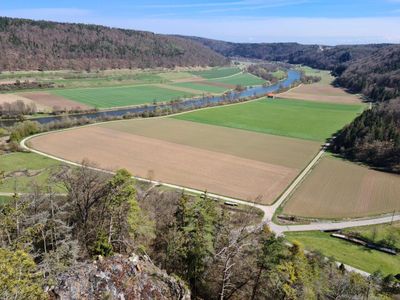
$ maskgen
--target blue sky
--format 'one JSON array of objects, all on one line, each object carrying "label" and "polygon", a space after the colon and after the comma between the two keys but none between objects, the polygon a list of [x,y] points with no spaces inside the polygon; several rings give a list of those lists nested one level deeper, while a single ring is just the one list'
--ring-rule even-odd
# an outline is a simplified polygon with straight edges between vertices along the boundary
[{"label": "blue sky", "polygon": [[171,33],[200,36],[238,42],[286,42],[291,41],[305,43],[334,44],[389,42],[400,43],[400,0],[222,0],[166,1],[156,0],[140,1],[116,0],[112,1],[92,0],[85,1],[69,0],[36,0],[32,1],[10,0],[0,0],[0,15],[7,16],[70,22],[92,23],[132,29],[148,30],[159,33]]}]

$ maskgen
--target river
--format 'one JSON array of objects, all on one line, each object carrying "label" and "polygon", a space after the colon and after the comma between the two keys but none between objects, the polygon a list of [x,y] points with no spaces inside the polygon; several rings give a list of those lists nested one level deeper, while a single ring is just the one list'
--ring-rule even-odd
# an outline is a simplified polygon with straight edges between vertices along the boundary
[{"label": "river", "polygon": [[[209,96],[198,98],[187,99],[177,103],[173,104],[168,103],[155,105],[151,104],[144,106],[140,106],[101,111],[88,113],[65,115],[41,117],[33,119],[31,119],[42,124],[44,124],[60,120],[67,116],[70,118],[89,118],[89,119],[105,117],[121,117],[127,114],[138,114],[148,112],[150,113],[156,110],[156,108],[164,109],[173,107],[176,108],[200,107],[204,107],[211,103],[215,104],[221,102],[230,101],[253,96],[261,96],[267,93],[275,92],[281,88],[286,88],[291,86],[294,82],[299,80],[301,76],[300,72],[293,70],[289,70],[287,78],[275,84],[267,86],[260,86],[250,87],[243,91],[239,92],[233,91],[226,95],[214,96]],[[17,120],[0,120],[0,126],[11,126],[17,122]]]}]

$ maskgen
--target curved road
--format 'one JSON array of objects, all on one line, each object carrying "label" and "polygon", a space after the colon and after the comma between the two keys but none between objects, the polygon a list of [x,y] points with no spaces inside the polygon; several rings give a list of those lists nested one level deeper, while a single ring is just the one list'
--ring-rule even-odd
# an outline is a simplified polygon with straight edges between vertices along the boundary
[{"label": "curved road", "polygon": [[[386,223],[394,221],[400,221],[400,215],[390,216],[382,216],[370,218],[348,220],[335,222],[334,221],[326,222],[328,221],[315,222],[304,225],[280,225],[273,222],[273,217],[276,211],[288,198],[295,189],[300,185],[303,180],[316,164],[325,152],[325,145],[317,154],[314,158],[290,185],[280,197],[271,205],[264,205],[241,200],[229,197],[217,195],[218,194],[208,193],[209,196],[219,200],[232,202],[245,205],[250,205],[264,211],[263,223],[268,223],[271,228],[277,235],[281,235],[285,232],[293,231],[304,231],[327,230],[341,229],[345,228]],[[51,133],[56,131],[41,133],[23,139],[20,144],[23,149],[57,160],[61,162],[76,166],[81,166],[81,164],[74,162],[39,151],[29,147],[26,143],[29,139],[42,135]],[[140,181],[147,182],[172,188],[184,190],[191,193],[198,194],[202,194],[205,192],[177,185],[150,180],[138,177],[133,177]],[[107,170],[90,167],[94,170],[113,174],[113,172]],[[58,131],[70,130],[72,129],[64,129]]]},{"label": "curved road", "polygon": [[[264,213],[262,221],[263,223],[267,223],[274,232],[278,235],[282,235],[286,232],[325,230],[332,230],[353,227],[386,223],[394,221],[400,221],[400,215],[390,216],[382,216],[373,218],[357,219],[335,222],[325,222],[327,221],[316,222],[304,225],[280,225],[273,222],[273,217],[277,209],[286,201],[293,191],[297,188],[323,155],[325,151],[325,145],[307,166],[289,186],[281,196],[271,206],[254,203],[210,193],[207,194],[211,197],[219,200],[233,202],[238,204],[249,205],[261,209]],[[23,139],[20,144],[23,149],[75,166],[81,166],[81,164],[70,161],[33,149],[26,145],[26,142],[30,139],[42,135],[50,133],[41,133]],[[155,185],[161,185],[172,188],[184,190],[191,193],[198,194],[202,194],[205,192],[197,190],[172,184],[153,181],[138,177],[134,177],[136,180],[153,183]],[[353,271],[365,276],[370,276],[367,272],[357,269],[346,264],[345,267],[348,271]],[[107,170],[91,167],[91,169],[112,174],[114,173]],[[70,130],[72,129],[63,129],[58,131]],[[10,194],[8,193],[0,193],[0,195]],[[91,124],[86,126],[91,126],[95,124]]]}]

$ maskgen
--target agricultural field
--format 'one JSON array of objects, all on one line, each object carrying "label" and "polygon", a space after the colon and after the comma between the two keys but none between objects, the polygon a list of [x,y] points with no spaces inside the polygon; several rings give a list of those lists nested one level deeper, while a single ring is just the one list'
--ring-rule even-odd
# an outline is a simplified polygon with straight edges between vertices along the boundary
[{"label": "agricultural field", "polygon": [[100,108],[120,107],[150,103],[154,101],[161,102],[194,96],[191,93],[168,89],[152,85],[145,85],[141,86],[115,87],[99,88],[77,89],[54,90],[50,93],[90,106]]},{"label": "agricultural field", "polygon": [[[54,108],[69,110],[85,110],[93,108],[105,109],[109,108],[139,105],[156,101],[161,102],[192,97],[206,93],[221,94],[230,89],[234,89],[238,85],[246,86],[262,84],[263,80],[250,74],[243,74],[239,68],[225,67],[194,71],[189,70],[175,71],[149,71],[127,70],[100,71],[95,73],[59,71],[53,72],[16,72],[14,79],[29,80],[43,82],[51,82],[55,84],[55,89],[39,90],[31,90],[14,94],[0,94],[0,102],[19,98],[27,103],[35,102],[41,111],[50,111]],[[4,80],[9,77],[3,74]]]},{"label": "agricultural field", "polygon": [[238,85],[245,86],[250,86],[261,85],[265,83],[265,80],[262,79],[254,75],[247,73],[239,73],[225,78],[209,79],[208,82],[231,85],[234,86]]},{"label": "agricultural field", "polygon": [[214,68],[207,70],[195,71],[191,71],[190,73],[196,76],[201,77],[207,79],[211,79],[225,77],[240,73],[241,71],[240,69],[235,67],[230,67],[220,68],[216,67],[218,68]]},{"label": "agricultural field", "polygon": [[74,109],[75,110],[86,110],[91,108],[91,106],[71,100],[61,96],[47,92],[29,92],[25,93],[18,94],[32,101],[41,107],[45,107],[44,111],[51,111],[53,108],[70,110]]},{"label": "agricultural field", "polygon": [[357,116],[364,108],[360,105],[351,105],[331,104],[283,99],[269,100],[263,98],[261,100],[235,105],[197,111],[173,117],[182,120],[197,122],[246,130],[291,137],[318,141],[323,142],[334,133]]},{"label": "agricultural field", "polygon": [[169,118],[120,121],[44,135],[30,140],[31,146],[43,152],[77,162],[85,158],[98,163],[103,168],[114,170],[121,167],[128,168],[132,173],[141,177],[149,177],[161,181],[246,200],[269,204],[273,202],[319,150],[320,143],[304,140],[300,140],[229,128],[185,121]]},{"label": "agricultural field", "polygon": [[385,275],[399,273],[400,257],[399,255],[395,256],[373,250],[338,239],[331,237],[329,233],[314,231],[312,232],[291,232],[285,233],[286,238],[291,242],[297,241],[301,243],[306,250],[320,252],[324,255],[332,258],[343,263],[365,271],[369,273],[372,273],[379,270]]},{"label": "agricultural field", "polygon": [[328,71],[317,70],[307,67],[303,67],[299,69],[304,71],[306,75],[317,76],[321,77],[321,81],[316,83],[310,84],[303,84],[288,91],[280,94],[279,96],[283,98],[305,100],[321,102],[344,104],[358,104],[362,102],[362,100],[359,95],[347,93],[344,89],[335,87],[331,84],[334,78]]},{"label": "agricultural field", "polygon": [[205,83],[201,81],[196,81],[198,82],[188,82],[174,83],[173,86],[188,88],[194,89],[200,91],[207,93],[213,93],[217,94],[219,93],[223,93],[229,89],[225,87],[221,86],[206,84]]},{"label": "agricultural field", "polygon": [[283,209],[284,214],[315,218],[346,218],[367,216],[393,212],[393,210],[400,210],[400,203],[399,199],[400,191],[400,176],[388,173],[376,171],[365,167],[330,156],[325,156],[318,164],[287,202]]},{"label": "agricultural field", "polygon": [[26,104],[30,104],[35,103],[38,111],[44,111],[48,110],[48,107],[39,103],[36,102],[23,95],[13,94],[0,94],[0,105],[2,105],[5,103],[12,103],[19,100],[24,102]]},{"label": "agricultural field", "polygon": [[34,181],[40,184],[45,184],[49,177],[50,173],[58,167],[61,163],[34,153],[26,153],[18,152],[16,153],[6,154],[1,156],[1,161],[0,170],[5,172],[5,177],[0,184],[0,192],[26,192],[31,191],[30,184]]}]

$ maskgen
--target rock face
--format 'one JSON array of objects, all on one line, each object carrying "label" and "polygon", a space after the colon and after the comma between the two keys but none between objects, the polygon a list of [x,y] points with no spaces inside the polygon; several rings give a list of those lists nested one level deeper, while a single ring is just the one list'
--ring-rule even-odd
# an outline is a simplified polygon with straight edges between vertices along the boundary
[{"label": "rock face", "polygon": [[58,285],[49,291],[51,299],[83,299],[87,300],[92,299],[118,299],[122,300],[135,299],[151,300],[156,299],[170,299],[189,300],[191,296],[189,290],[182,281],[169,275],[152,264],[149,258],[132,255],[130,258],[118,255],[110,258],[102,259],[89,263],[79,263],[72,267],[68,272],[61,274],[58,278]]}]

